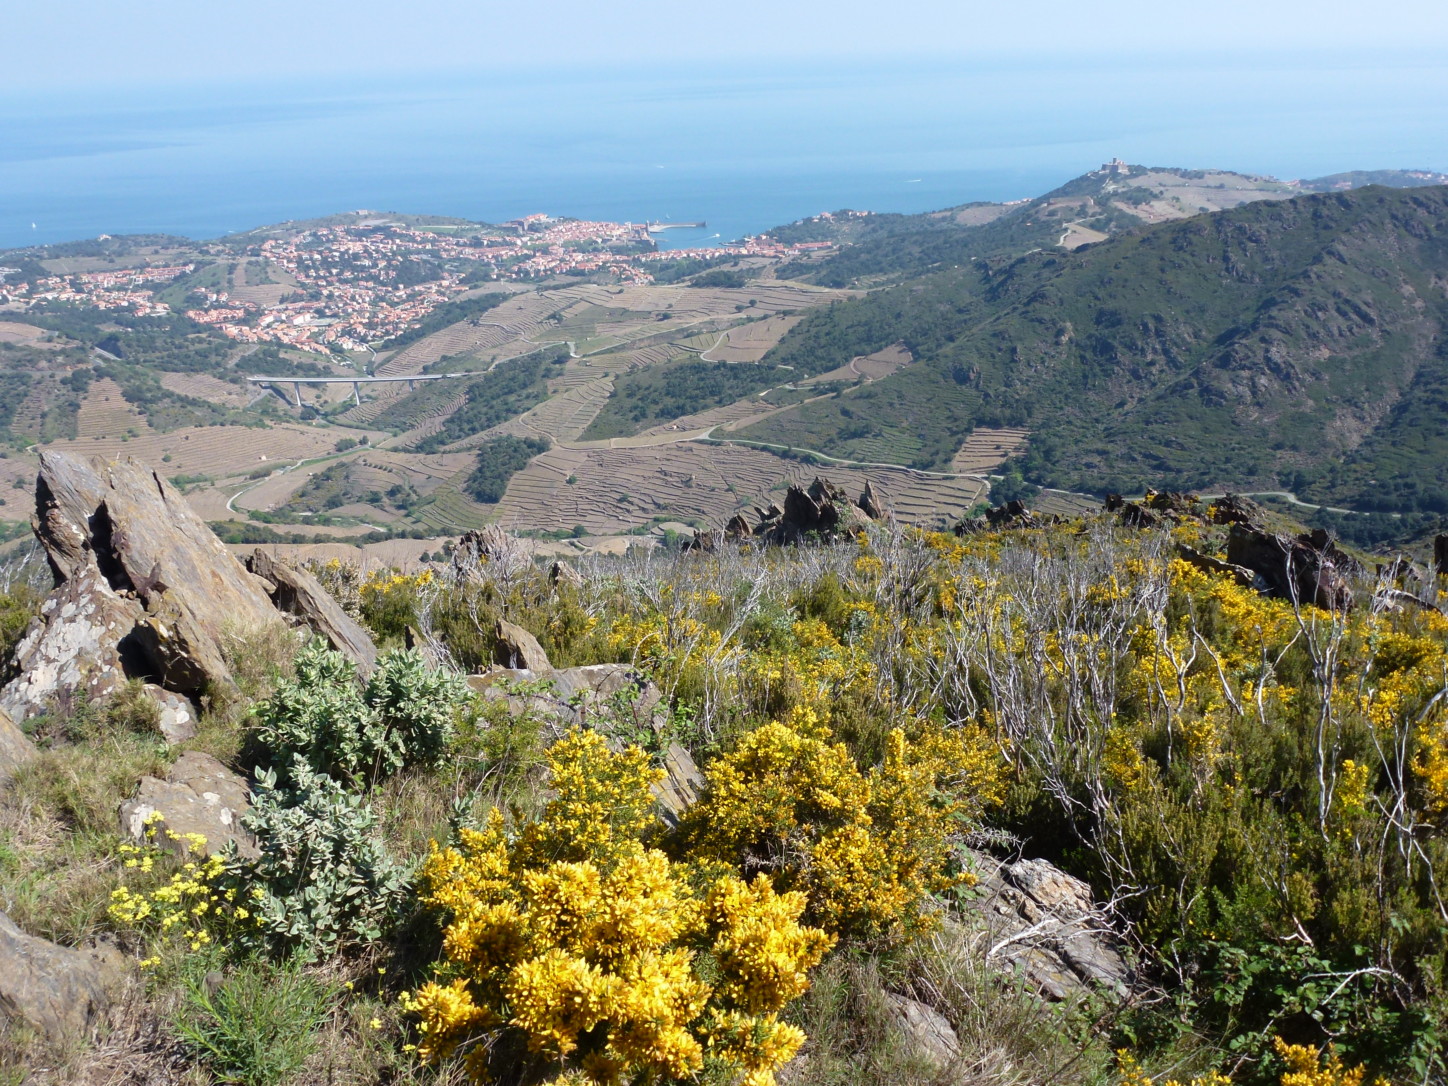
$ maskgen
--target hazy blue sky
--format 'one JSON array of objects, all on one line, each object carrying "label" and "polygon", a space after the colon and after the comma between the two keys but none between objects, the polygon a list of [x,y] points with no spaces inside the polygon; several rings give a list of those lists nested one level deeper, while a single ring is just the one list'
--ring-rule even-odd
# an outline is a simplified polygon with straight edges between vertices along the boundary
[{"label": "hazy blue sky", "polygon": [[354,0],[339,4],[309,0],[138,0],[71,0],[10,5],[3,20],[7,61],[0,69],[0,92],[30,92],[55,85],[134,84],[180,81],[478,69],[566,62],[611,66],[662,58],[707,64],[855,56],[882,58],[919,54],[968,57],[1004,52],[1267,50],[1448,47],[1448,5],[1442,0],[1221,0],[1185,6],[1156,0],[1016,0],[804,0],[718,0],[703,3],[657,0]]}]

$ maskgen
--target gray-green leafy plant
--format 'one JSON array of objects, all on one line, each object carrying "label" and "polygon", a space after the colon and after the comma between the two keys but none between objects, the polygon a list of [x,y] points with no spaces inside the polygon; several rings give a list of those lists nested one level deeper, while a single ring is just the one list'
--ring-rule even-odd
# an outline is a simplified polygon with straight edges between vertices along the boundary
[{"label": "gray-green leafy plant", "polygon": [[442,757],[467,694],[465,683],[456,674],[429,667],[420,654],[412,650],[384,653],[365,687],[359,682],[354,664],[319,638],[311,641],[297,656],[295,679],[281,684],[273,696],[258,707],[259,738],[281,776],[289,773],[297,754],[314,770],[353,784],[374,783],[409,765],[436,765]]},{"label": "gray-green leafy plant", "polygon": [[251,811],[244,816],[243,825],[256,836],[260,853],[254,861],[242,861],[233,854],[230,866],[242,892],[252,898],[248,905],[262,949],[294,953],[306,961],[327,956],[346,944],[379,939],[396,915],[409,885],[408,870],[390,857],[377,832],[377,816],[365,800],[325,774],[317,773],[296,755],[288,778],[280,784],[274,770],[258,770]]}]

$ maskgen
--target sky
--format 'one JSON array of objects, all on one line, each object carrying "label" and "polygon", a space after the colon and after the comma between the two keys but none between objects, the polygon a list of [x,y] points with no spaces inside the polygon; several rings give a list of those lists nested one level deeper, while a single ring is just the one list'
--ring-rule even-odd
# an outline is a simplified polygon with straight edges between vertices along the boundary
[{"label": "sky", "polygon": [[698,5],[671,0],[352,0],[344,4],[306,0],[235,0],[224,5],[203,0],[69,0],[11,5],[3,20],[7,62],[0,70],[0,96],[29,97],[59,87],[140,87],[159,84],[399,75],[573,65],[620,68],[663,60],[703,65],[921,56],[967,60],[1011,53],[1057,54],[1222,51],[1274,54],[1321,50],[1448,49],[1448,4],[1437,0],[1231,0],[1188,6],[1153,0],[1016,0],[722,0]]}]

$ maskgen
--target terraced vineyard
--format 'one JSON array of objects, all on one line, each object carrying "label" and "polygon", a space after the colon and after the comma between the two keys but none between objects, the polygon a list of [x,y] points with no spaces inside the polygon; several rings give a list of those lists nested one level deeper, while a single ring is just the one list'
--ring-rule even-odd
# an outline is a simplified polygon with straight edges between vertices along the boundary
[{"label": "terraced vineyard", "polygon": [[332,451],[337,440],[337,432],[292,424],[281,424],[263,428],[231,426],[189,427],[165,433],[148,432],[129,440],[122,434],[54,442],[46,447],[88,456],[101,455],[114,458],[133,457],[171,475],[203,475],[217,479],[237,477],[269,462],[312,458]]},{"label": "terraced vineyard", "polygon": [[780,458],[742,445],[684,442],[622,448],[555,448],[539,456],[512,479],[496,511],[497,523],[564,532],[579,524],[592,533],[616,533],[662,519],[720,527],[733,513],[779,500],[790,483],[805,485],[819,473],[856,494],[869,480],[904,521],[930,523],[964,511],[983,497],[989,486],[982,480],[931,477],[908,469],[835,467],[821,468]]},{"label": "terraced vineyard", "polygon": [[114,435],[150,433],[152,429],[141,411],[126,400],[120,386],[107,377],[92,382],[77,411],[77,437],[82,440]]},{"label": "terraced vineyard", "polygon": [[761,321],[751,321],[728,330],[723,343],[705,352],[705,357],[711,360],[738,362],[757,362],[782,338],[785,333],[802,319],[799,315],[772,316]]},{"label": "terraced vineyard", "polygon": [[163,388],[178,394],[234,408],[244,408],[258,393],[254,387],[236,385],[209,375],[166,372],[160,375],[160,382]]},{"label": "terraced vineyard", "polygon": [[961,473],[974,473],[990,471],[1012,456],[1023,450],[1029,436],[1029,430],[1018,428],[976,428],[965,441],[952,460],[950,470]]},{"label": "terraced vineyard", "polygon": [[488,438],[506,435],[525,437],[546,436],[555,443],[576,441],[602,408],[612,390],[612,377],[604,377],[568,389],[517,417],[478,435],[453,444],[449,449],[467,449]]}]

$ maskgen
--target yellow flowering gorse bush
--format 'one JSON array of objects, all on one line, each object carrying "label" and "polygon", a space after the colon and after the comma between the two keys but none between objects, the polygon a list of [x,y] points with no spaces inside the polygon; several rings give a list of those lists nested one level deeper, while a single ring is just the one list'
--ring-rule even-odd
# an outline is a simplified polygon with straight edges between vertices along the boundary
[{"label": "yellow flowering gorse bush", "polygon": [[419,1054],[433,1062],[463,1052],[473,1079],[487,1082],[492,1069],[522,1059],[558,1076],[557,1082],[617,1083],[638,1077],[681,1079],[698,1074],[709,1060],[734,1067],[748,1086],[771,1086],[774,1071],[793,1056],[805,1037],[777,1015],[808,986],[807,974],[834,942],[829,934],[799,922],[807,903],[802,892],[778,893],[765,876],[748,883],[733,875],[694,872],[644,843],[654,823],[650,787],[660,776],[636,748],[617,755],[593,732],[575,731],[549,752],[555,794],[540,818],[512,837],[496,809],[482,829],[462,829],[454,846],[433,848],[421,874],[422,898],[445,915],[444,954],[437,978],[405,997],[405,1006],[419,1016]]}]

